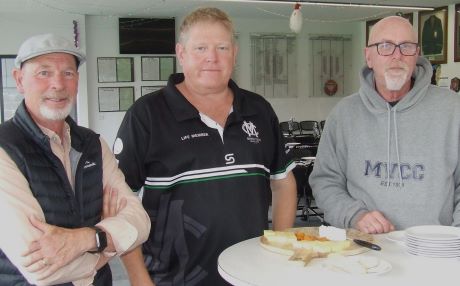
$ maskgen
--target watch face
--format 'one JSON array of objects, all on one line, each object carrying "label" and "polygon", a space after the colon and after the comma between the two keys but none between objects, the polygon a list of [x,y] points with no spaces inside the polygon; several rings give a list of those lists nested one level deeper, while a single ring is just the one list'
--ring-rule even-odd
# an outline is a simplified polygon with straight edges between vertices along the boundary
[{"label": "watch face", "polygon": [[107,246],[107,240],[106,233],[104,231],[100,231],[96,233],[97,240],[97,244],[98,252],[102,252]]},{"label": "watch face", "polygon": [[89,251],[92,253],[98,253],[103,251],[107,246],[107,240],[106,233],[100,228],[95,226],[90,228],[94,229],[96,233],[95,234],[96,244],[97,250],[95,251]]}]

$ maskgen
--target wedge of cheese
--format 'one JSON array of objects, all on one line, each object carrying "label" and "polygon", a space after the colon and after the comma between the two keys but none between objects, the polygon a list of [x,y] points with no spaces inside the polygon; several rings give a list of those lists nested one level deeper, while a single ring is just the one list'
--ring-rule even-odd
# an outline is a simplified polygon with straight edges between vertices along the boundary
[{"label": "wedge of cheese", "polygon": [[264,230],[264,237],[270,242],[276,243],[279,244],[291,244],[296,241],[297,241],[297,239],[294,233],[292,232],[274,231],[270,230]]},{"label": "wedge of cheese", "polygon": [[338,241],[342,241],[346,240],[346,230],[344,229],[338,228],[331,226],[327,226],[321,225],[319,228],[319,236],[328,238],[329,240]]}]

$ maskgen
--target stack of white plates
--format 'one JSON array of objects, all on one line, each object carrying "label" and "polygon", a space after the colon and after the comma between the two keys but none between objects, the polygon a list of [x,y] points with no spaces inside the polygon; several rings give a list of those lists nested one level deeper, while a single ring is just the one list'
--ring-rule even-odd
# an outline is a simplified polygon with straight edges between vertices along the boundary
[{"label": "stack of white plates", "polygon": [[436,225],[429,225],[427,226],[417,226],[406,229],[406,241],[407,251],[411,254],[428,257],[443,258],[449,258],[460,257],[460,228],[456,227]]}]

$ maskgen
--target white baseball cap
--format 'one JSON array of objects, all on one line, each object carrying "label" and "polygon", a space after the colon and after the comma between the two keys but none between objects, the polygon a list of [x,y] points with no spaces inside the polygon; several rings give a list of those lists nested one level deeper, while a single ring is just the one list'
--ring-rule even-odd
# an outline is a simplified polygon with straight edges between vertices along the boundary
[{"label": "white baseball cap", "polygon": [[79,66],[85,61],[86,57],[82,51],[75,47],[72,41],[67,39],[63,37],[52,34],[43,34],[30,37],[20,46],[17,56],[15,60],[15,67],[20,68],[22,63],[32,58],[42,55],[52,53],[67,53],[75,56],[78,60],[78,64]]}]

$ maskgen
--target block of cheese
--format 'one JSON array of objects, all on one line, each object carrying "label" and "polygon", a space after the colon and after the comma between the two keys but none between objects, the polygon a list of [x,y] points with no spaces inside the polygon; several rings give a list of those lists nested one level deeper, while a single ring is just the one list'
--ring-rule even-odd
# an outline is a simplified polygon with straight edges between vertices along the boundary
[{"label": "block of cheese", "polygon": [[347,230],[338,228],[331,226],[323,226],[323,225],[319,227],[319,236],[328,238],[329,240],[336,241],[343,241],[347,239],[346,235],[346,231]]}]

